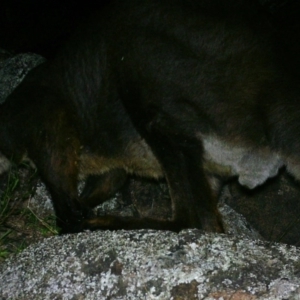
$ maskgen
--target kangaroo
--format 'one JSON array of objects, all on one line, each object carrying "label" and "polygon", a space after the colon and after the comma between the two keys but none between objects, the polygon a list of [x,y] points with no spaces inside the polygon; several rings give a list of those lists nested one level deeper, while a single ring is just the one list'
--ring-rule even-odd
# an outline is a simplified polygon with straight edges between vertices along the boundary
[{"label": "kangaroo", "polygon": [[[271,24],[263,11],[251,1],[239,0],[115,0],[79,29],[55,58],[33,69],[0,107],[0,151],[9,159],[18,162],[27,157],[35,164],[51,195],[61,233],[77,232],[86,229],[131,229],[148,228],[179,231],[184,228],[197,228],[214,232],[223,232],[222,219],[217,208],[219,181],[235,176],[241,184],[251,189],[262,184],[284,166],[295,178],[300,178],[299,141],[297,137],[300,126],[300,109],[298,83],[281,62]],[[172,203],[172,218],[168,220],[113,216],[94,217],[90,208],[104,201],[120,189],[130,174],[157,179],[166,178]],[[78,195],[77,184],[79,179],[85,179],[86,183],[82,193]]]}]

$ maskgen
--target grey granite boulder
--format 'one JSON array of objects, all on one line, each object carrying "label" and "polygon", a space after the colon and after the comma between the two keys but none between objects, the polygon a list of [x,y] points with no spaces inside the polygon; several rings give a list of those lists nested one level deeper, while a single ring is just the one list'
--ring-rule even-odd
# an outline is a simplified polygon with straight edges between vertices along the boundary
[{"label": "grey granite boulder", "polygon": [[188,230],[178,233],[141,230],[139,231],[108,231],[86,232],[75,235],[58,236],[47,239],[42,243],[30,246],[19,255],[12,257],[0,266],[0,299],[147,299],[203,299],[207,300],[218,299],[267,299],[272,300],[281,299],[300,300],[300,251],[296,247],[216,234],[205,234],[198,230]]},{"label": "grey granite boulder", "polygon": [[[45,58],[37,54],[32,53],[28,53],[20,54],[14,56],[10,53],[0,48],[0,105],[4,102],[9,95],[20,83],[31,69],[35,67],[45,61]],[[7,159],[0,153],[0,175],[9,168],[9,163]]]},{"label": "grey granite boulder", "polygon": [[6,52],[0,49],[0,104],[4,102],[6,98],[23,79],[30,70],[46,60],[38,54],[29,53],[19,54],[15,56],[11,56]]}]

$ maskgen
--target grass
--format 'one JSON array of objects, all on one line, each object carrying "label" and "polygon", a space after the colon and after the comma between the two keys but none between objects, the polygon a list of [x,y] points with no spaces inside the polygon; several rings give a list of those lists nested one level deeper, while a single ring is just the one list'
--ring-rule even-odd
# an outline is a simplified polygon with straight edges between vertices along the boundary
[{"label": "grass", "polygon": [[28,222],[28,226],[38,231],[44,236],[49,236],[49,234],[56,235],[58,234],[58,229],[55,224],[56,224],[54,215],[50,215],[42,217],[39,217],[28,205],[26,209],[24,209],[22,213],[26,218]]},{"label": "grass", "polygon": [[8,230],[0,237],[0,259],[4,259],[9,256],[9,251],[2,249],[1,248],[2,248],[1,245],[5,243],[5,239],[12,231],[13,230]]},{"label": "grass", "polygon": [[4,224],[7,219],[11,216],[14,211],[16,206],[16,202],[13,201],[13,195],[18,185],[19,181],[19,177],[15,171],[11,170],[10,169],[8,176],[8,178],[6,186],[0,197],[0,226]]},{"label": "grass", "polygon": [[8,174],[6,176],[2,176],[0,182],[0,262],[7,258],[12,254],[20,252],[29,245],[49,236],[56,235],[58,231],[55,225],[55,219],[53,215],[38,215],[30,205],[30,200],[34,192],[38,178],[35,171],[26,165],[22,165],[21,168],[12,167]]}]

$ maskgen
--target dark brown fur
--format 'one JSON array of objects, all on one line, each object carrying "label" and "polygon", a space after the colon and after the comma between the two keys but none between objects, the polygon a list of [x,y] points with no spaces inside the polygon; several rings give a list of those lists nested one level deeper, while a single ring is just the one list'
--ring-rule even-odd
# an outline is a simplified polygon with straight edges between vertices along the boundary
[{"label": "dark brown fur", "polygon": [[[299,157],[299,140],[295,139],[300,128],[298,95],[294,84],[279,62],[280,58],[273,43],[273,34],[267,18],[252,1],[190,0],[129,0],[114,2],[99,14],[87,25],[82,27],[56,58],[34,69],[0,108],[0,151],[18,161],[26,154],[36,165],[51,194],[57,217],[57,221],[63,232],[74,232],[86,229],[120,229],[149,228],[177,230],[194,227],[217,232],[223,232],[221,219],[217,209],[216,194],[211,186],[213,175],[238,176],[222,157],[209,159],[205,141],[211,137],[220,141],[229,149],[246,149],[251,162],[258,157],[265,161],[270,153],[275,153],[281,163],[275,164],[275,171],[266,171],[271,177],[282,164],[290,164]],[[168,183],[172,204],[173,219],[168,221],[107,216],[96,218],[91,215],[90,208],[102,202],[117,191],[125,181],[127,174],[156,178],[165,177]],[[87,177],[87,183],[81,195],[77,194],[77,181],[79,177]]]}]

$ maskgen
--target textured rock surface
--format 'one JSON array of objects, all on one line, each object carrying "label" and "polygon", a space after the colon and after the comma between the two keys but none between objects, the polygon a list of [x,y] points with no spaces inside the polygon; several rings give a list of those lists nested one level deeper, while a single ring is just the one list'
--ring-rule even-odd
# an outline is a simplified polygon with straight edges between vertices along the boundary
[{"label": "textured rock surface", "polygon": [[214,234],[205,234],[197,230],[187,230],[179,234],[144,230],[139,231],[123,231],[111,232],[107,231],[87,232],[78,234],[52,237],[39,244],[30,247],[17,256],[10,259],[0,266],[0,291],[1,299],[207,299],[300,299],[300,250],[294,247]]},{"label": "textured rock surface", "polygon": [[227,188],[227,195],[225,200],[227,204],[246,218],[248,223],[252,225],[266,239],[270,241],[282,242],[298,246],[300,246],[300,200],[300,185],[294,179],[284,172],[279,176],[271,180],[266,184],[253,191],[248,190],[235,183],[231,183]]},{"label": "textured rock surface", "polygon": [[23,79],[30,70],[34,67],[46,60],[44,58],[36,54],[29,53],[19,54],[7,59],[9,55],[3,51],[0,53],[0,57],[7,58],[0,61],[0,104],[4,102],[6,98],[13,90]]}]

